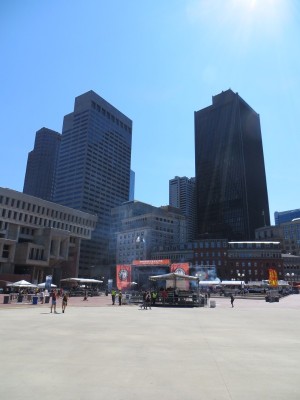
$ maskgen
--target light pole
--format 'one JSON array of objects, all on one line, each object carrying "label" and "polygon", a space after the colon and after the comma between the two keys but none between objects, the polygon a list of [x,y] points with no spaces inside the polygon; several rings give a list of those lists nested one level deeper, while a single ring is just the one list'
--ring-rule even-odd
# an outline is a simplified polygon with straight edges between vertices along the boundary
[{"label": "light pole", "polygon": [[289,281],[289,277],[290,279],[290,284],[293,289],[293,279],[295,275],[294,273],[286,273],[287,280]]}]

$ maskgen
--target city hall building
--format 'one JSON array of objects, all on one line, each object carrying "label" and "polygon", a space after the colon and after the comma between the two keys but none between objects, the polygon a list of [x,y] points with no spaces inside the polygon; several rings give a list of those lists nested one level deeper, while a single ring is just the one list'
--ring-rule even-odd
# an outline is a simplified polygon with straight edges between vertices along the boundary
[{"label": "city hall building", "polygon": [[0,281],[16,281],[25,277],[35,283],[44,282],[46,275],[52,275],[54,283],[58,283],[62,278],[78,276],[80,249],[81,239],[89,240],[96,225],[97,216],[57,204],[16,191],[0,187]]}]

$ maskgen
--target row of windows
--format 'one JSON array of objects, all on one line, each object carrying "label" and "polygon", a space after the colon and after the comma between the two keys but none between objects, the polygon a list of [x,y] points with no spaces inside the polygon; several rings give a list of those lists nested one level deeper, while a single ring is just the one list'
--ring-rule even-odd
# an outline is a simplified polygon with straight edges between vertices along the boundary
[{"label": "row of windows", "polygon": [[269,248],[278,249],[280,248],[280,243],[274,242],[238,242],[230,243],[229,241],[229,246],[230,248],[241,249],[246,249],[244,248],[253,249],[265,249]]},{"label": "row of windows", "polygon": [[[0,204],[4,204],[8,206],[18,208],[27,211],[48,216],[52,218],[56,218],[75,223],[82,224],[86,226],[93,226],[94,222],[88,219],[56,210],[44,207],[44,206],[34,204],[8,197],[0,196]],[[11,214],[14,211],[10,210]],[[13,213],[16,214],[16,212]]]},{"label": "row of windows", "polygon": [[[259,266],[257,263],[258,262],[235,262],[235,266],[237,267],[241,266],[242,267],[255,267]],[[272,266],[267,263],[265,264],[263,263],[260,264],[261,269],[262,268],[266,267],[270,267]],[[281,264],[277,264],[277,267],[281,268]],[[231,266],[233,266],[233,263],[231,263]],[[239,272],[238,269],[237,272]]]},{"label": "row of windows", "polygon": [[49,227],[53,228],[66,230],[71,232],[77,234],[88,236],[90,235],[90,229],[85,228],[76,226],[58,221],[48,219],[23,213],[5,209],[2,209],[1,213],[1,217],[15,220],[15,221],[27,223],[37,225],[43,227]]},{"label": "row of windows", "polygon": [[96,102],[92,101],[91,104],[92,108],[96,110],[104,116],[108,117],[106,118],[108,119],[115,123],[122,128],[131,133],[131,128],[121,121],[111,113],[110,112],[106,110],[98,104]]},{"label": "row of windows", "polygon": [[253,253],[229,253],[228,256],[230,258],[281,258],[281,252],[272,253],[268,252],[260,252],[262,253],[257,252]]}]

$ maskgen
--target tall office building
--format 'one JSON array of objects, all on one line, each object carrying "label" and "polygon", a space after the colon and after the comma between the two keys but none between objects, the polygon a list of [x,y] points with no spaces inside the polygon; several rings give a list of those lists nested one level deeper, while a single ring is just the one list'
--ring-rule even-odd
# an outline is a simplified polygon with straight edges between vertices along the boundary
[{"label": "tall office building", "polygon": [[61,134],[52,130],[51,130],[44,127],[36,132],[34,148],[28,155],[26,171],[23,190],[24,193],[49,201],[53,201],[53,199],[55,188],[56,174],[59,150],[61,141]]},{"label": "tall office building", "polygon": [[169,202],[170,206],[179,208],[186,217],[187,221],[187,240],[190,241],[195,238],[196,217],[195,198],[195,178],[179,177],[177,176],[169,181]]},{"label": "tall office building", "polygon": [[108,276],[107,266],[108,262],[108,247],[110,236],[110,214],[111,208],[118,206],[129,199],[132,132],[132,121],[93,91],[89,91],[75,98],[74,111],[64,117],[61,148],[59,156],[55,202],[90,213],[94,213],[99,217],[96,228],[92,235],[91,241],[83,241],[81,246],[80,265],[80,276]]},{"label": "tall office building", "polygon": [[213,104],[195,113],[195,156],[197,203],[197,229],[199,237],[221,237],[231,240],[252,240],[255,236],[255,229],[270,224],[269,207],[261,132],[259,115],[236,93],[230,89],[213,97]]}]

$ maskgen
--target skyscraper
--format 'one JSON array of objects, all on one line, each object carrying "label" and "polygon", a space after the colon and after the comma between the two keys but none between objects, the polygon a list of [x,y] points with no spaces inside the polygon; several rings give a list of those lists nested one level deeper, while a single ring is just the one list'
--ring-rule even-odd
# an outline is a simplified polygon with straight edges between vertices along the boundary
[{"label": "skyscraper", "polygon": [[54,191],[55,191],[56,171],[61,140],[61,134],[52,130],[51,130],[44,127],[36,132],[34,148],[28,155],[26,171],[23,190],[24,193],[49,201],[53,201]]},{"label": "skyscraper", "polygon": [[180,177],[177,176],[169,181],[169,202],[170,206],[179,208],[186,217],[187,221],[187,240],[190,241],[195,238],[195,222],[196,217],[195,208],[195,178]]},{"label": "skyscraper", "polygon": [[197,229],[199,237],[222,237],[231,240],[252,240],[255,236],[255,228],[270,224],[269,207],[259,115],[236,93],[230,89],[213,97],[213,104],[195,113],[195,154],[197,205]]},{"label": "skyscraper", "polygon": [[89,91],[75,98],[74,111],[64,117],[61,148],[59,156],[55,202],[87,212],[97,214],[98,222],[91,241],[82,241],[80,260],[80,276],[90,276],[105,275],[108,258],[108,247],[110,236],[110,212],[112,207],[118,206],[129,199],[132,132],[132,121],[93,91]]}]

